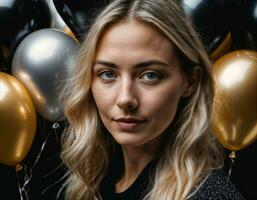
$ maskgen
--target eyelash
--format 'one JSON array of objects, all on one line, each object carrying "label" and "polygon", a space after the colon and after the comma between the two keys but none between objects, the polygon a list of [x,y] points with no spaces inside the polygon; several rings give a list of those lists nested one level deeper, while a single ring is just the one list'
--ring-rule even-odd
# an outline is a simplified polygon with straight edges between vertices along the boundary
[{"label": "eyelash", "polygon": [[[143,75],[140,75],[139,79],[143,79],[148,82],[154,82],[160,80],[162,77],[160,73],[153,71],[147,71],[143,73],[141,74]],[[106,81],[111,81],[116,79],[117,77],[114,72],[109,70],[107,70],[99,72],[98,76],[103,80]],[[144,79],[144,75],[145,76],[150,74],[155,76],[155,78],[153,79]],[[112,77],[106,77],[106,75],[109,76],[107,75],[112,75]]]},{"label": "eyelash", "polygon": [[148,71],[144,73],[143,74],[141,77],[145,77],[143,76],[148,75],[150,74],[155,76],[155,79],[154,80],[152,79],[148,79],[147,81],[156,81],[160,79],[161,79],[161,77],[160,73],[152,71]]},{"label": "eyelash", "polygon": [[[97,75],[104,80],[113,80],[113,78],[110,78],[102,77],[108,73],[111,73],[113,76],[114,74],[112,71],[108,70],[109,71],[106,70],[104,71],[102,71]],[[116,78],[116,77],[115,76],[115,78]]]}]

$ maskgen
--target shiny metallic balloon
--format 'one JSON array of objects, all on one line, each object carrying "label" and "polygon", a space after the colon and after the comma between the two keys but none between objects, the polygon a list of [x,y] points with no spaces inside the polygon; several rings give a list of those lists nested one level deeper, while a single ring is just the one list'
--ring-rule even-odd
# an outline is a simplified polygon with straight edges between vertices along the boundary
[{"label": "shiny metallic balloon", "polygon": [[35,136],[36,130],[36,113],[32,99],[27,90],[21,82],[14,77],[6,73],[0,72],[0,163],[12,166],[16,165],[22,161],[25,157],[29,151],[33,142]]},{"label": "shiny metallic balloon", "polygon": [[257,1],[255,0],[236,0],[234,1],[226,1],[231,4],[229,5],[231,9],[228,9],[229,15],[228,15],[230,20],[229,22],[232,35],[233,45],[234,49],[240,49],[257,50]]},{"label": "shiny metallic balloon", "polygon": [[50,27],[51,18],[49,8],[46,2],[42,0],[0,0],[0,64],[1,70],[11,74],[11,62],[13,58],[13,54],[20,43],[26,36],[37,30]]},{"label": "shiny metallic balloon", "polygon": [[59,89],[60,84],[64,81],[68,72],[72,67],[72,62],[74,54],[76,54],[78,45],[74,39],[65,33],[61,31],[53,29],[41,29],[43,30],[36,31],[26,37],[18,47],[13,58],[12,69],[13,75],[23,82],[29,91],[32,97],[39,115],[40,114],[45,118],[51,121],[58,121],[63,119],[63,113],[62,108],[58,100]]},{"label": "shiny metallic balloon", "polygon": [[62,18],[74,34],[79,41],[81,41],[86,30],[88,28],[92,21],[96,16],[100,9],[107,5],[109,5],[107,4],[113,0],[60,0],[53,0],[54,6],[55,4],[56,9]]},{"label": "shiny metallic balloon", "polygon": [[59,29],[63,31],[72,37],[77,41],[77,39],[73,32],[71,30],[67,25],[59,14],[53,2],[53,0],[44,0],[47,2],[51,15],[52,20],[51,21],[51,28],[54,28]]},{"label": "shiny metallic balloon", "polygon": [[219,47],[226,37],[229,32],[229,27],[227,21],[227,10],[229,9],[226,5],[226,0],[181,0],[180,3],[185,13],[189,18],[197,32],[198,32],[201,39],[208,53],[210,54]]},{"label": "shiny metallic balloon", "polygon": [[53,0],[43,0],[48,3],[47,4],[49,8],[51,15],[52,20],[51,21],[51,26],[52,28],[56,28],[62,30],[64,30],[67,26],[57,11],[54,5]]},{"label": "shiny metallic balloon", "polygon": [[242,149],[254,142],[257,138],[257,61],[257,51],[241,50],[229,53],[219,59],[213,66],[214,76],[216,86],[213,107],[212,126],[213,132],[223,146],[230,150],[234,151]]}]

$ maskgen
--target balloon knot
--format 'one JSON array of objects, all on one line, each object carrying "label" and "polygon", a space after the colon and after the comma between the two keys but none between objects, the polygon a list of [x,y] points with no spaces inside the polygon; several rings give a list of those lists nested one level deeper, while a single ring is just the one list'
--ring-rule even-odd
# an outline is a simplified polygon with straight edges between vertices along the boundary
[{"label": "balloon knot", "polygon": [[236,158],[236,153],[237,152],[233,151],[229,154],[229,158],[234,159]]},{"label": "balloon knot", "polygon": [[52,126],[53,129],[56,129],[60,127],[59,123],[55,122]]},{"label": "balloon knot", "polygon": [[15,169],[17,172],[22,170],[23,168],[24,167],[20,164],[17,164],[15,167]]}]

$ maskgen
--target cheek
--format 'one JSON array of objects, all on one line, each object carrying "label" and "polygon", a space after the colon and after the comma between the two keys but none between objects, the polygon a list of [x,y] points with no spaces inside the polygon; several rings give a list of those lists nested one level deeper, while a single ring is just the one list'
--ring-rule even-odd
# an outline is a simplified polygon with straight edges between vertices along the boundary
[{"label": "cheek", "polygon": [[180,85],[170,84],[171,85],[168,84],[164,87],[158,88],[155,90],[149,90],[149,92],[145,93],[147,95],[144,95],[144,100],[146,103],[147,101],[149,102],[145,104],[149,104],[150,108],[157,111],[158,110],[164,110],[168,108],[169,107],[173,107],[177,105],[182,93]]},{"label": "cheek", "polygon": [[154,93],[145,96],[144,101],[145,101],[144,105],[145,105],[144,109],[148,114],[152,116],[152,120],[154,120],[156,124],[161,124],[164,126],[168,126],[172,121],[176,113],[177,108],[181,95],[181,91],[177,88],[167,87],[167,89],[163,90],[161,90],[153,94]]},{"label": "cheek", "polygon": [[175,114],[180,97],[179,95],[173,95],[175,94],[167,95],[166,93],[165,98],[164,98],[157,100],[151,102],[151,109],[152,113],[156,113],[157,115],[166,116],[168,115],[171,116],[174,114]]},{"label": "cheek", "polygon": [[96,82],[93,82],[91,86],[91,89],[93,97],[100,115],[104,114],[105,116],[108,112],[108,109],[111,108],[111,105],[114,100],[114,96],[112,91],[111,93],[110,90],[104,87],[100,84]]},{"label": "cheek", "polygon": [[98,110],[99,110],[99,112],[105,107],[105,103],[108,101],[104,101],[102,100],[104,95],[103,92],[103,90],[99,87],[98,87],[97,83],[95,83],[93,82],[91,86],[92,94]]}]

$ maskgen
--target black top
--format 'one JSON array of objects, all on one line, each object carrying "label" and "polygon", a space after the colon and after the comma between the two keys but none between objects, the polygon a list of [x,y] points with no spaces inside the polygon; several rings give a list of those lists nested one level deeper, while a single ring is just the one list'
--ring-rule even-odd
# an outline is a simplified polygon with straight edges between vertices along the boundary
[{"label": "black top", "polygon": [[[152,161],[145,167],[141,173],[130,187],[126,190],[124,192],[118,193],[115,192],[115,184],[121,176],[123,168],[123,166],[118,168],[118,163],[114,162],[113,167],[110,167],[106,176],[101,183],[100,188],[100,193],[103,200],[142,200],[145,194],[148,192],[152,182],[149,178],[155,168],[157,161]],[[210,175],[204,182],[199,189],[189,200],[245,200],[242,196],[231,181],[227,179],[224,173],[220,170],[214,169]]]}]

